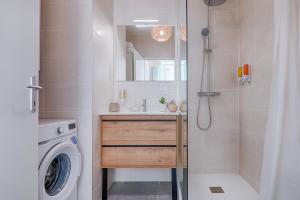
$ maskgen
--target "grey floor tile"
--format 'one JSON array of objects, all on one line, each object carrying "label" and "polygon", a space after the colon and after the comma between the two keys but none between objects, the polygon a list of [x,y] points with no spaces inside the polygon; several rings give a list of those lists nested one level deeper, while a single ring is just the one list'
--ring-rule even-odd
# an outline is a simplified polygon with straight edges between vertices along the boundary
[{"label": "grey floor tile", "polygon": [[114,195],[118,195],[124,184],[123,182],[114,182],[109,189],[108,194],[114,196]]},{"label": "grey floor tile", "polygon": [[160,182],[159,185],[159,189],[158,193],[160,196],[171,195],[172,193],[172,186],[171,182]]},{"label": "grey floor tile", "polygon": [[118,195],[108,195],[108,200],[117,200]]},{"label": "grey floor tile", "polygon": [[171,182],[114,182],[109,191],[109,195],[108,199],[111,200],[172,200],[172,196],[171,195],[172,191],[172,187]]},{"label": "grey floor tile", "polygon": [[159,183],[157,182],[125,182],[121,188],[119,195],[130,196],[135,196],[148,195],[157,196],[158,194],[158,187]]}]

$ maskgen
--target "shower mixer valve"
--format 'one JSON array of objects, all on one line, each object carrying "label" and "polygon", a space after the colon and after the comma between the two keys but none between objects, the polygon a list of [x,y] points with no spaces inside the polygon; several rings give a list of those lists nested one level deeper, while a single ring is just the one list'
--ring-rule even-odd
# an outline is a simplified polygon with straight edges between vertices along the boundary
[{"label": "shower mixer valve", "polygon": [[209,96],[214,97],[215,96],[219,96],[222,94],[219,92],[199,92],[196,94],[200,97],[205,96]]}]

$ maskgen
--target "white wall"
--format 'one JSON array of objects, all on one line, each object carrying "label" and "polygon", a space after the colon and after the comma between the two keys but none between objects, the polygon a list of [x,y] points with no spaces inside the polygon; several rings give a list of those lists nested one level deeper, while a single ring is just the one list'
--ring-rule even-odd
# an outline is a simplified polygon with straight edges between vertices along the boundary
[{"label": "white wall", "polygon": [[63,1],[43,0],[41,18],[42,16],[41,33],[41,65],[40,78],[41,84],[44,88],[40,94],[40,118],[75,118],[78,123],[78,130],[79,148],[82,155],[82,173],[78,184],[79,188],[78,194],[79,200],[92,199],[92,103],[92,9],[92,0]]}]

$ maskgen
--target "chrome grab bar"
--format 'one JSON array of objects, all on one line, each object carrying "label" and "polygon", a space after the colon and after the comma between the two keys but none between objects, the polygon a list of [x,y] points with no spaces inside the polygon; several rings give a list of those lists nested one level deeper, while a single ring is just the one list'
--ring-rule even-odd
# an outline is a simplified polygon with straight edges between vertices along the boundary
[{"label": "chrome grab bar", "polygon": [[219,96],[222,94],[219,92],[198,92],[197,94],[199,97],[204,96],[213,96],[211,97],[215,96]]}]

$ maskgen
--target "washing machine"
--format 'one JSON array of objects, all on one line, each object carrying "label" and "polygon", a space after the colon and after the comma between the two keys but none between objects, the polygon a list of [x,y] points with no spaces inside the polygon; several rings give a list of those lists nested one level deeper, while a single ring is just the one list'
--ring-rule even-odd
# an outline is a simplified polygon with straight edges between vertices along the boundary
[{"label": "washing machine", "polygon": [[77,200],[77,184],[81,171],[81,156],[77,146],[77,125],[75,120],[62,120],[46,119],[44,120],[40,120],[39,125],[39,175],[38,179],[39,195],[39,200]]}]

